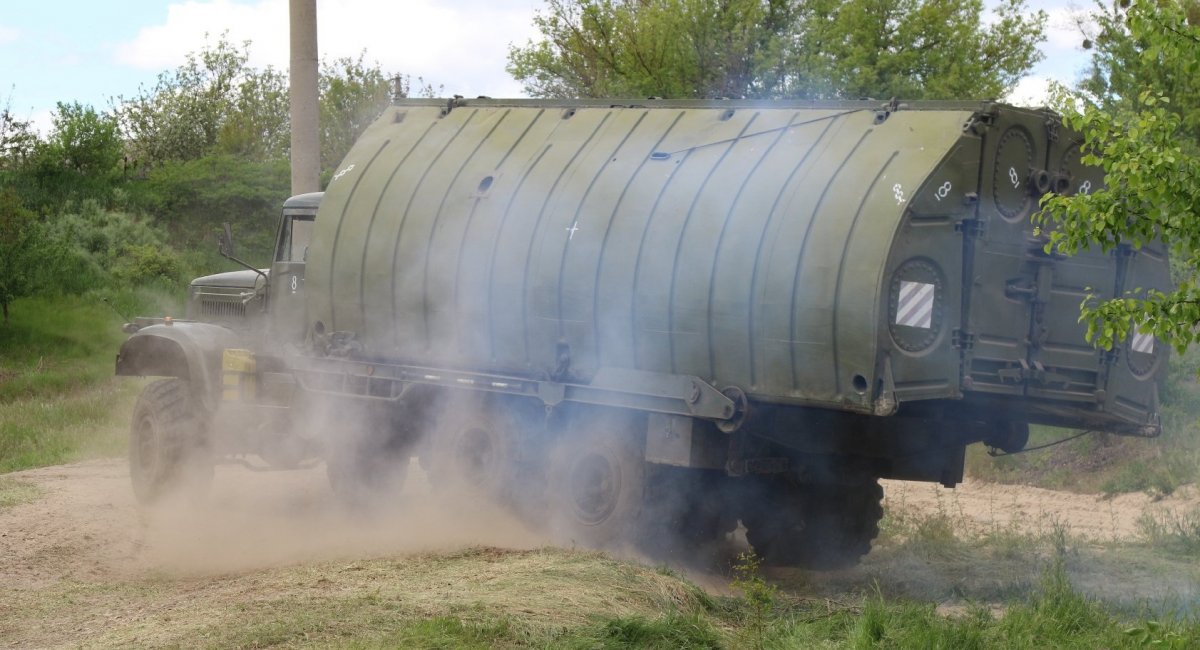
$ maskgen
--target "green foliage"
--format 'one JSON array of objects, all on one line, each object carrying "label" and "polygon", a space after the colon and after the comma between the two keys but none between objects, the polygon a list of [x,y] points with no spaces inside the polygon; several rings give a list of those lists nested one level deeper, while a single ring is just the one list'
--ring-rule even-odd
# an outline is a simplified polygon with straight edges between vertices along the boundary
[{"label": "green foliage", "polygon": [[260,71],[249,66],[248,41],[239,48],[222,37],[215,44],[207,45],[199,53],[189,53],[184,64],[172,71],[160,73],[153,88],[141,88],[137,96],[118,98],[116,112],[134,159],[141,165],[153,167],[166,162],[193,160],[215,152],[239,155],[259,160],[284,157],[289,145],[287,83],[283,74],[270,68]]},{"label": "green foliage", "polygon": [[670,613],[660,618],[651,620],[641,616],[631,616],[610,619],[596,625],[594,630],[583,634],[561,645],[568,647],[593,648],[660,648],[664,650],[687,649],[715,649],[723,647],[720,636],[708,619],[697,614],[687,615]]},{"label": "green foliage", "polygon": [[996,97],[1006,93],[1041,56],[1036,47],[1044,38],[1045,13],[1028,11],[1023,0],[1006,0],[999,4],[991,21],[983,20],[980,0],[861,0],[794,3],[771,0],[548,0],[546,9],[534,18],[541,40],[510,48],[508,71],[524,84],[528,94],[545,97],[604,96],[857,98],[864,97],[945,98]]},{"label": "green foliage", "polygon": [[269,257],[282,201],[288,195],[290,176],[287,160],[257,162],[236,156],[213,154],[192,160],[167,162],[151,170],[146,178],[131,187],[130,204],[151,216],[155,223],[166,229],[170,239],[183,249],[215,247],[215,236],[224,221],[233,224],[246,259],[253,263],[265,261]]},{"label": "green foliage", "polygon": [[377,65],[370,67],[363,65],[363,53],[355,59],[345,57],[322,63],[321,72],[318,82],[320,98],[321,156],[321,169],[328,174],[338,165],[362,132],[390,104],[393,88],[393,84]]},{"label": "green foliage", "polygon": [[1125,630],[1124,634],[1139,647],[1152,648],[1161,648],[1172,650],[1186,648],[1188,640],[1180,632],[1167,628],[1157,621],[1149,620],[1143,625],[1135,626]]},{"label": "green foliage", "polygon": [[74,211],[58,216],[53,223],[54,239],[62,244],[58,263],[71,270],[54,283],[59,290],[76,293],[106,285],[113,279],[125,285],[138,285],[157,280],[178,283],[181,279],[182,264],[179,257],[166,242],[164,234],[151,224],[128,213],[106,210],[93,201],[85,201]]},{"label": "green foliage", "polygon": [[112,358],[125,336],[120,329],[122,319],[110,305],[128,313],[162,310],[164,297],[157,291],[141,289],[94,293],[84,296],[52,296],[17,300],[10,325],[0,328],[0,473],[55,464],[100,455],[118,454],[123,452],[133,400],[142,382],[113,378]]},{"label": "green foliage", "polygon": [[[1134,327],[1182,350],[1198,337],[1196,325],[1200,320],[1200,292],[1194,272],[1200,267],[1200,163],[1194,126],[1200,118],[1195,102],[1195,90],[1200,87],[1200,30],[1180,2],[1139,2],[1130,5],[1118,31],[1110,15],[1097,58],[1091,88],[1113,92],[1132,92],[1136,86],[1137,94],[1096,99],[1081,94],[1068,99],[1063,121],[1084,135],[1084,163],[1103,166],[1106,187],[1089,194],[1047,195],[1036,219],[1050,231],[1049,248],[1071,255],[1095,243],[1106,251],[1123,244],[1137,249],[1160,238],[1185,271],[1175,289],[1166,292],[1139,288],[1104,301],[1089,295],[1082,306],[1088,338],[1104,350],[1129,336]],[[1166,64],[1170,80],[1160,75],[1158,69]],[[1105,80],[1108,86],[1097,86],[1097,79]]]},{"label": "green foliage", "polygon": [[32,153],[39,140],[37,133],[33,128],[30,121],[19,119],[11,110],[11,95],[4,99],[4,106],[0,110],[0,172],[7,172],[23,163]]},{"label": "green foliage", "polygon": [[746,612],[743,639],[748,647],[760,648],[764,647],[767,630],[776,609],[779,594],[778,588],[766,582],[760,574],[761,560],[752,550],[738,554],[734,568],[734,578],[731,584],[733,588],[742,592]]},{"label": "green foliage", "polygon": [[1185,48],[1188,35],[1200,22],[1200,3],[1195,0],[1167,0],[1130,8],[1130,2],[1103,3],[1098,1],[1090,17],[1094,25],[1084,45],[1093,52],[1089,74],[1079,85],[1079,89],[1107,110],[1137,108],[1137,99],[1143,90],[1150,89],[1173,100],[1168,108],[1179,116],[1183,132],[1192,143],[1200,141],[1200,66],[1194,53],[1190,56],[1171,41],[1162,42],[1161,38],[1170,34],[1183,39]]},{"label": "green foliage", "polygon": [[43,279],[43,266],[45,249],[45,228],[32,213],[24,208],[11,190],[0,191],[0,307],[3,313],[4,324],[8,323],[10,305],[14,300],[31,294],[39,288],[39,284]]}]

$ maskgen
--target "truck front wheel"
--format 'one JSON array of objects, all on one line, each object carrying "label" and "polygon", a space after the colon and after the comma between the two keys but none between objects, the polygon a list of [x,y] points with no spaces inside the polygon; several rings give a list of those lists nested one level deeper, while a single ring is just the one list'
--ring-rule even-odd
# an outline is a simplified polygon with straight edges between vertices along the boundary
[{"label": "truck front wheel", "polygon": [[154,381],[143,390],[134,406],[129,454],[131,478],[135,496],[141,504],[152,504],[169,492],[176,491],[189,497],[198,498],[207,492],[213,476],[213,459],[206,435],[205,418],[190,389],[190,384],[182,379],[171,378]]}]

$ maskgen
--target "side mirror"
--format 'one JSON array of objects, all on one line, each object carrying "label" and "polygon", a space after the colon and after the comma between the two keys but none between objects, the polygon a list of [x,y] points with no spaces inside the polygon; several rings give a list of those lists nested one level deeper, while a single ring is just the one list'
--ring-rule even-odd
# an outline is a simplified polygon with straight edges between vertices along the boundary
[{"label": "side mirror", "polygon": [[230,223],[226,222],[223,225],[223,230],[219,235],[219,253],[223,256],[231,258],[235,256],[231,227]]},{"label": "side mirror", "polygon": [[227,222],[223,224],[223,230],[219,235],[219,253],[224,257],[259,275],[263,280],[265,284],[268,280],[267,275],[260,270],[235,256],[231,228],[230,224]]}]

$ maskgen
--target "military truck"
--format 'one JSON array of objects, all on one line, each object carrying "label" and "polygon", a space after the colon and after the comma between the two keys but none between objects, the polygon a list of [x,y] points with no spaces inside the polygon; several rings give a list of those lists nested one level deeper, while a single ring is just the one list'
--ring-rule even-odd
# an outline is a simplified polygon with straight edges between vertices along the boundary
[{"label": "military truck", "polygon": [[543,101],[399,99],[362,135],[323,192],[287,199],[271,267],[201,277],[190,284],[186,319],[140,319],[119,352],[117,374],[165,377],[147,386],[135,409],[130,454],[134,490],[146,502],[179,485],[204,486],[216,462],[260,457],[273,468],[323,458],[335,492],[349,500],[394,492],[414,456],[436,485],[458,483],[578,542],[599,545],[672,533],[700,543],[743,525],[751,545],[771,563],[820,567],[851,565],[869,550],[881,513],[881,477],[955,485],[962,480],[966,445],[979,442],[1011,453],[1025,447],[1031,422],[1146,437],[1159,433],[1157,402],[1168,350],[1141,333],[1107,351],[1088,345],[1077,312],[1085,296],[1109,297],[1169,283],[1165,251],[1155,244],[1064,257],[1029,223],[1042,194],[1086,193],[1101,185],[1103,172],[1080,163],[1080,140],[1053,113],[984,102]]}]

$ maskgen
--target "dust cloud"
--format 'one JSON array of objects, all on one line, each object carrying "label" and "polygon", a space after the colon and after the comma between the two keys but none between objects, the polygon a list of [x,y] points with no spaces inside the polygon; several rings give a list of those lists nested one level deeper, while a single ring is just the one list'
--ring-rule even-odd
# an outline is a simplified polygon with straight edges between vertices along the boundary
[{"label": "dust cloud", "polygon": [[143,565],[170,572],[203,573],[239,571],[306,562],[452,550],[481,545],[518,549],[536,548],[549,541],[500,507],[458,491],[433,490],[416,460],[412,460],[402,492],[380,495],[370,503],[353,506],[340,502],[331,491],[323,463],[304,469],[258,473],[233,465],[217,466],[211,493],[200,501],[175,494],[152,507],[143,509],[139,518]]}]

